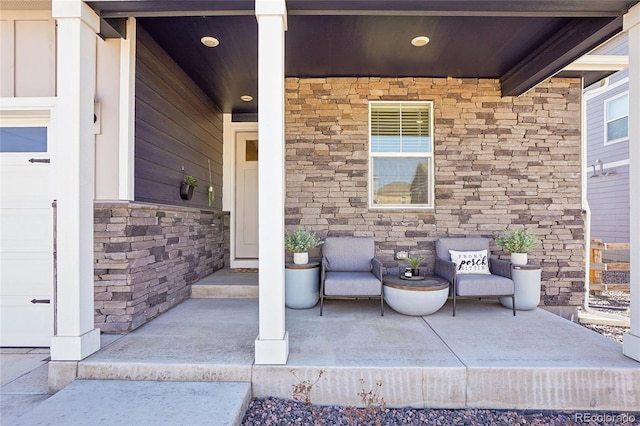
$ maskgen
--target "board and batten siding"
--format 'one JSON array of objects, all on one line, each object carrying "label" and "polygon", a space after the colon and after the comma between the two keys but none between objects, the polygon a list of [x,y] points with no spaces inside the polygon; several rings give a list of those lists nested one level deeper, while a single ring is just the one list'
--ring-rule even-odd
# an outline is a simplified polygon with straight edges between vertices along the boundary
[{"label": "board and batten siding", "polygon": [[0,97],[52,97],[56,95],[56,24],[49,11],[3,10],[0,19]]},{"label": "board and batten siding", "polygon": [[[209,168],[208,159],[211,166],[211,178],[216,198],[210,208],[220,210],[222,205],[222,148],[223,134],[222,112],[196,85],[139,24],[138,26],[136,71],[135,134],[135,200],[195,207],[208,207]],[[179,187],[184,175],[192,175],[198,179],[198,185],[190,201],[181,200],[179,193]]]},{"label": "board and batten siding", "polygon": [[[606,242],[628,242],[630,237],[629,168],[629,140],[605,145],[605,101],[628,91],[628,70],[623,70],[608,77],[607,86],[598,89],[599,83],[586,90],[586,127],[587,149],[586,167],[587,179],[587,198],[591,212],[591,238],[601,239]],[[628,55],[628,44],[626,34],[621,34],[595,51],[594,54],[613,55]],[[601,175],[598,160],[603,162],[605,176]],[[594,171],[592,165],[596,165],[596,177]]]}]

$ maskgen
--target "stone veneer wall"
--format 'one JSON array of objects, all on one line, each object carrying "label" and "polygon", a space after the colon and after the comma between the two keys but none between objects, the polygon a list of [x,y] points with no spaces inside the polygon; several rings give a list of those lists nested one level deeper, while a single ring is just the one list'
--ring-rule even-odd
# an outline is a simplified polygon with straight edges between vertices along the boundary
[{"label": "stone veneer wall", "polygon": [[[580,123],[581,85],[578,79],[552,79],[520,97],[501,97],[499,81],[488,79],[372,78],[344,78],[308,79],[288,78],[286,82],[286,162],[287,178],[286,223],[289,230],[302,226],[323,235],[373,236],[377,244],[377,256],[388,266],[398,265],[393,256],[397,251],[405,250],[425,255],[429,266],[433,264],[435,238],[447,236],[492,236],[494,231],[525,226],[543,239],[543,246],[530,254],[530,261],[543,264],[542,303],[548,306],[576,306],[582,304],[584,295],[584,223],[581,204],[581,146]],[[404,101],[429,100],[434,102],[435,208],[430,210],[407,209],[401,210],[368,209],[368,116],[369,100],[391,100]],[[495,254],[507,257],[491,243]]]},{"label": "stone veneer wall", "polygon": [[171,206],[130,202],[96,202],[94,206],[95,298],[95,326],[106,332],[126,332],[136,328],[189,297],[191,284],[223,267],[228,240],[227,213],[223,212]]}]

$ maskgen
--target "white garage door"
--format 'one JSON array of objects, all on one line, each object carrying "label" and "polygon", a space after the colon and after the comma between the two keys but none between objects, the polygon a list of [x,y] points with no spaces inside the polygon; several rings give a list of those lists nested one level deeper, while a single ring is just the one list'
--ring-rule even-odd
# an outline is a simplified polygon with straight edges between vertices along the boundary
[{"label": "white garage door", "polygon": [[51,148],[48,142],[48,127],[7,127],[4,122],[0,129],[0,318],[0,346],[49,346],[53,331],[53,218],[51,182],[51,166],[47,162]]}]

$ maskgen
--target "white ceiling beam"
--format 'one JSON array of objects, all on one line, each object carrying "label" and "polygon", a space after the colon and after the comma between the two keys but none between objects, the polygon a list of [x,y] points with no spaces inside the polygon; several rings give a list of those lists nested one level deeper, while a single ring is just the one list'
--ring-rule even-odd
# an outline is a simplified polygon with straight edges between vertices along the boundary
[{"label": "white ceiling beam", "polygon": [[614,72],[623,70],[628,68],[629,62],[629,57],[626,55],[593,55],[589,54],[582,57],[564,68],[563,71],[612,71]]}]

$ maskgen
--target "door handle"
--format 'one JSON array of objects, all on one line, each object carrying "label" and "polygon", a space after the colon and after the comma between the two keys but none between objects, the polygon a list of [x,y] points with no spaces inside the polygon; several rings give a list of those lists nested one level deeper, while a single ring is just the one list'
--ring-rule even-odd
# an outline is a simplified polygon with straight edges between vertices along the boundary
[{"label": "door handle", "polygon": [[50,163],[50,159],[48,158],[32,158],[28,160],[31,163]]},{"label": "door handle", "polygon": [[50,299],[35,299],[35,298],[30,301],[33,304],[50,304]]}]

